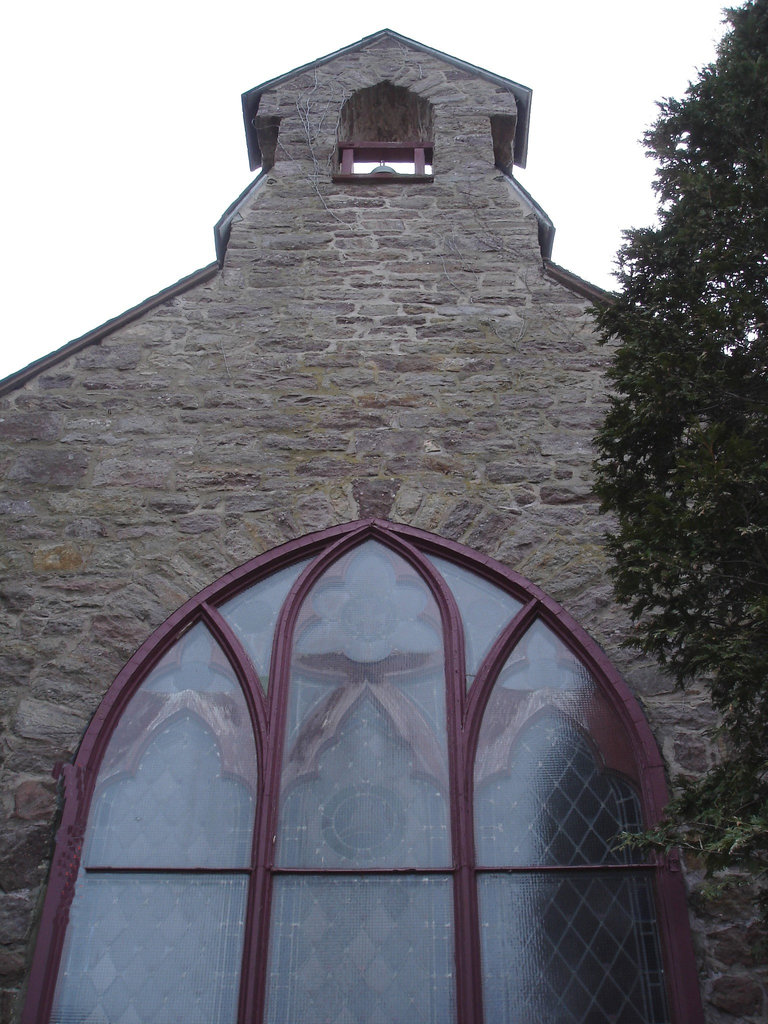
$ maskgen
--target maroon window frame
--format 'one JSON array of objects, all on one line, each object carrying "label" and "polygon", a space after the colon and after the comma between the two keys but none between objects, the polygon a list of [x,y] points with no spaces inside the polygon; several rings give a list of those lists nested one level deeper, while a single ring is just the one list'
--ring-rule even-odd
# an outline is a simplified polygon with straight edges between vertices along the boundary
[{"label": "maroon window frame", "polygon": [[[657,823],[668,798],[662,759],[639,704],[600,648],[557,603],[514,571],[462,545],[408,526],[370,519],[328,529],[282,545],[230,572],[182,606],[142,645],[117,676],[88,727],[73,763],[63,766],[64,802],[21,1024],[48,1024],[96,776],[110,737],[132,695],[177,639],[199,621],[205,624],[223,650],[243,689],[254,729],[259,760],[259,788],[237,1021],[250,1024],[263,1020],[269,940],[269,913],[273,877],[282,872],[273,862],[292,634],[302,602],[328,565],[367,539],[373,539],[393,550],[417,570],[432,591],[442,616],[445,644],[449,757],[451,761],[451,824],[454,845],[453,868],[457,986],[457,1017],[459,1024],[482,1024],[482,991],[472,813],[466,799],[466,779],[471,780],[482,715],[496,677],[511,650],[536,618],[542,621],[584,663],[629,739],[645,824]],[[700,1024],[704,1021],[689,928],[686,895],[677,853],[625,866],[647,870],[654,876],[657,916],[671,1017],[676,1024]],[[427,556],[443,557],[497,585],[523,604],[520,611],[500,634],[486,656],[468,693],[465,688],[464,641],[460,615],[454,597]],[[313,559],[294,583],[278,617],[274,638],[270,687],[265,691],[243,647],[217,607],[249,587],[294,562]]]},{"label": "maroon window frame", "polygon": [[[354,180],[359,181],[433,181],[433,174],[426,174],[426,165],[433,163],[433,145],[422,141],[410,142],[387,142],[363,141],[340,143],[338,155],[340,171],[332,176],[334,181]],[[377,162],[385,163],[394,162],[414,163],[414,173],[355,173],[354,166],[356,162]]]}]

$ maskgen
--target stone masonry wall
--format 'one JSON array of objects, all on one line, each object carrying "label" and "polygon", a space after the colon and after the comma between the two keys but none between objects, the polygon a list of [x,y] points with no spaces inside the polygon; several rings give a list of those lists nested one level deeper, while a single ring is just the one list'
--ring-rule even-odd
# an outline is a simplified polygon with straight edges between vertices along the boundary
[{"label": "stone masonry wall", "polygon": [[[278,543],[333,524],[377,514],[459,540],[506,563],[558,599],[605,648],[643,703],[672,772],[699,772],[712,756],[703,734],[711,718],[695,694],[675,693],[658,671],[621,648],[628,621],[612,602],[603,544],[605,526],[590,490],[591,439],[604,411],[606,351],[598,347],[584,301],[544,274],[535,219],[494,163],[489,116],[514,113],[514,98],[505,90],[429,55],[385,40],[285,82],[261,100],[260,114],[281,117],[275,164],[238,212],[220,273],[0,398],[0,447],[3,616],[0,799],[0,1022],[11,1021],[29,954],[58,811],[53,763],[70,758],[108,685],[137,646],[178,606],[224,572]],[[434,183],[334,183],[331,179],[339,106],[352,92],[386,78],[429,99],[436,115]],[[761,1021],[767,1009],[764,978],[749,957],[749,923],[741,906],[698,907],[694,922],[709,1021]]]}]

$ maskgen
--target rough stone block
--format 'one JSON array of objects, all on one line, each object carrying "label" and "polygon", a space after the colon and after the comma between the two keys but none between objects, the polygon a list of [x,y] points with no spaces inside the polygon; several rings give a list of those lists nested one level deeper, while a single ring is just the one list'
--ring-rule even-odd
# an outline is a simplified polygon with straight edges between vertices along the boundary
[{"label": "rough stone block", "polygon": [[582,503],[596,500],[589,485],[576,481],[568,485],[564,484],[556,486],[552,485],[542,485],[539,492],[542,503],[550,505],[562,505]]},{"label": "rough stone block", "polygon": [[173,482],[174,464],[168,459],[147,459],[135,457],[126,459],[110,458],[100,463],[94,468],[93,481],[94,485],[108,485],[125,487],[160,488],[169,486]]},{"label": "rough stone block", "polygon": [[80,482],[86,474],[88,466],[88,458],[84,453],[58,447],[47,450],[34,450],[22,453],[13,463],[7,475],[9,479],[19,484],[27,483],[44,486],[71,486]]},{"label": "rough stone block", "polygon": [[84,560],[83,554],[74,544],[60,544],[49,547],[36,549],[33,554],[33,568],[39,572],[61,572],[72,571],[82,568]]},{"label": "rough stone block", "polygon": [[22,940],[25,936],[29,923],[29,917],[33,903],[30,894],[26,893],[8,892],[0,894],[0,933],[3,937],[3,943],[8,944]]},{"label": "rough stone block", "polygon": [[55,787],[52,783],[44,784],[34,780],[27,780],[17,786],[14,793],[14,815],[25,821],[49,821],[52,817],[55,806]]},{"label": "rough stone block", "polygon": [[53,441],[60,437],[62,428],[62,418],[60,414],[41,412],[19,412],[7,413],[0,415],[0,439],[19,442],[40,441]]},{"label": "rough stone block", "polygon": [[713,983],[710,996],[710,1002],[716,1007],[741,1020],[758,1015],[762,1011],[764,1004],[764,993],[762,987],[750,977],[741,975],[728,975],[716,979]]},{"label": "rough stone block", "polygon": [[[0,887],[6,894],[37,887],[44,881],[52,843],[50,823],[27,825],[19,827],[5,826],[0,837]],[[29,916],[32,909],[26,901],[19,900],[14,903],[0,901],[0,936],[5,934],[2,917],[4,908],[12,911],[12,916],[4,923],[13,930],[12,935],[20,931],[19,938],[23,938],[29,925]]]},{"label": "rough stone block", "polygon": [[31,698],[25,698],[19,705],[13,724],[13,730],[18,736],[43,744],[50,749],[69,750],[73,749],[80,737],[87,722],[78,715],[71,712],[68,708]]}]

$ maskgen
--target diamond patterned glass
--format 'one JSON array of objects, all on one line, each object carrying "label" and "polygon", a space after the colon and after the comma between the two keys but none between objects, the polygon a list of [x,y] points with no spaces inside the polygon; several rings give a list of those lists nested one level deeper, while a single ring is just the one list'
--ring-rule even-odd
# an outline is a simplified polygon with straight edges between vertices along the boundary
[{"label": "diamond patterned glass", "polygon": [[270,1024],[394,1024],[450,1024],[455,1018],[451,879],[440,876],[398,878],[370,875],[359,877],[277,877],[272,904],[273,922],[269,969],[266,1021]]},{"label": "diamond patterned glass", "polygon": [[427,585],[404,560],[381,545],[369,541],[329,568],[307,597],[297,620],[288,699],[288,723],[283,762],[277,864],[298,867],[441,867],[451,864],[448,804],[448,774],[442,632],[439,612]]},{"label": "diamond patterned glass", "polygon": [[274,630],[278,616],[288,592],[310,561],[305,559],[269,576],[220,606],[218,610],[232,628],[248,654],[266,692],[268,685]]},{"label": "diamond patterned glass", "polygon": [[475,803],[477,855],[479,863],[487,865],[568,865],[631,862],[631,850],[620,848],[617,836],[622,831],[638,831],[641,825],[639,801],[628,781],[600,769],[590,744],[578,727],[563,715],[547,714],[535,719],[517,738],[504,773],[488,779],[477,789]]},{"label": "diamond patterned glass", "polygon": [[[493,689],[482,722],[475,765],[475,836],[478,863],[485,866],[562,865],[628,863],[632,854],[620,848],[616,838],[621,831],[638,831],[641,825],[639,800],[633,786],[620,770],[608,770],[600,748],[611,753],[622,733],[585,669],[542,623],[535,623],[511,655]],[[620,761],[613,769],[625,767]]]},{"label": "diamond patterned glass", "polygon": [[466,672],[466,684],[469,689],[482,662],[500,633],[522,608],[521,603],[500,588],[479,576],[444,559],[432,556],[431,560],[449,586],[459,608],[464,629]]},{"label": "diamond patterned glass", "polygon": [[250,861],[257,769],[255,744],[245,698],[224,655],[202,625],[197,625],[168,652],[131,700],[113,734],[101,766],[93,799],[86,841],[85,865],[106,867],[245,867]]},{"label": "diamond patterned glass", "polygon": [[135,875],[127,874],[81,876],[70,913],[70,920],[51,1020],[52,1024],[202,1024],[236,1024],[247,880],[237,876],[173,876]]},{"label": "diamond patterned glass", "polygon": [[554,876],[529,874],[479,876],[483,987],[486,1022],[515,1024],[619,1024],[668,1024],[668,1016],[650,880],[639,873],[558,873]]}]

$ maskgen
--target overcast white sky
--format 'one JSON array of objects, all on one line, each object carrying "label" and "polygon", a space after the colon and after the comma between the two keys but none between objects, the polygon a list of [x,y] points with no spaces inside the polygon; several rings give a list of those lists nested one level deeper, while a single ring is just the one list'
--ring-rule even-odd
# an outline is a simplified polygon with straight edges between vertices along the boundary
[{"label": "overcast white sky", "polygon": [[412,0],[257,3],[238,0],[199,3],[194,0],[28,0],[5,15],[0,70],[4,110],[5,157],[2,164],[2,308],[0,340],[0,378],[78,336],[215,259],[212,226],[250,180],[239,99],[242,91],[386,27],[533,88],[528,168],[518,177],[557,225],[553,260],[600,286],[612,287],[611,268],[622,228],[651,223],[655,206],[650,186],[653,168],[638,142],[661,97],[681,94],[697,69],[712,60],[721,31],[721,0],[532,0],[501,3]]}]

